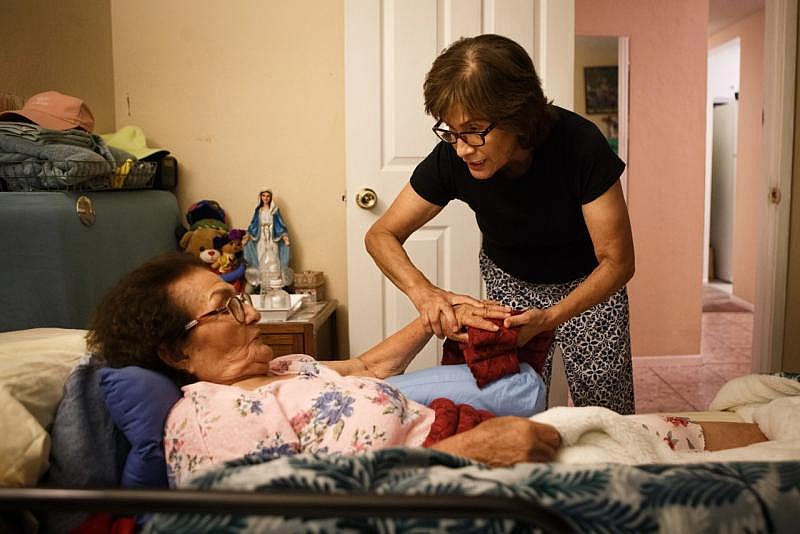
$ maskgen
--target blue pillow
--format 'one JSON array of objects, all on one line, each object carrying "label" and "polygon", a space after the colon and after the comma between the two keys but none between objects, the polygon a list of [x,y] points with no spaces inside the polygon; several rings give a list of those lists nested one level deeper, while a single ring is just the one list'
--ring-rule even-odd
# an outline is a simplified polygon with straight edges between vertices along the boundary
[{"label": "blue pillow", "polygon": [[542,379],[529,364],[521,363],[519,373],[505,376],[487,385],[482,389],[478,388],[475,379],[466,364],[438,366],[391,377],[386,380],[414,401],[427,405],[435,398],[444,397],[456,403],[465,403],[479,409],[485,409],[496,415],[513,415],[528,417],[546,409],[546,389]]},{"label": "blue pillow", "polygon": [[100,386],[113,422],[131,444],[131,448],[124,465],[120,485],[127,488],[150,487],[168,487],[167,470],[164,454],[163,437],[164,426],[168,413],[181,396],[180,389],[166,376],[157,372],[134,366],[120,368],[104,368],[100,370]]}]

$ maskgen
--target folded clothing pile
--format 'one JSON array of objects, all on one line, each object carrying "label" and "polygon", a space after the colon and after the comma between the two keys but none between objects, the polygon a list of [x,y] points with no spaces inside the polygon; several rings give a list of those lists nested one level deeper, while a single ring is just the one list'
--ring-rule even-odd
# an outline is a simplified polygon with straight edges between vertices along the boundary
[{"label": "folded clothing pile", "polygon": [[[54,91],[48,91],[35,95],[27,100],[22,109],[0,112],[0,177],[10,191],[22,191],[78,188],[83,189],[105,189],[111,187],[120,187],[126,177],[132,184],[135,176],[139,185],[147,185],[147,179],[151,179],[156,169],[156,164],[137,165],[137,157],[129,151],[115,146],[99,135],[93,133],[95,122],[91,111],[83,100]],[[124,174],[116,185],[110,180],[120,174]],[[141,180],[143,173],[149,173],[145,180]],[[166,151],[155,149],[163,155]]]},{"label": "folded clothing pile", "polygon": [[442,365],[459,364],[466,363],[476,380],[478,387],[482,388],[501,377],[520,372],[519,362],[528,363],[537,373],[541,374],[554,336],[553,331],[542,332],[530,340],[522,347],[517,346],[519,328],[508,328],[503,326],[503,321],[499,319],[488,319],[500,327],[494,332],[472,327],[467,327],[468,343],[459,343],[447,338],[443,347]]},{"label": "folded clothing pile", "polygon": [[11,190],[46,189],[56,189],[75,185],[94,178],[107,178],[117,166],[114,154],[100,137],[80,130],[59,131],[47,129],[36,125],[19,122],[0,122],[0,173]]}]

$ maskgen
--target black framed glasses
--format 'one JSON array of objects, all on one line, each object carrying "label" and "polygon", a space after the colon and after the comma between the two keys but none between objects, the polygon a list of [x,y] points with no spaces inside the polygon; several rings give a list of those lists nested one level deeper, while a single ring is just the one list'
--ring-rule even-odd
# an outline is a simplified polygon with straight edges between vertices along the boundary
[{"label": "black framed glasses", "polygon": [[481,131],[471,131],[459,132],[452,130],[440,128],[442,121],[438,121],[432,128],[433,132],[442,140],[450,144],[456,144],[459,138],[468,145],[475,147],[485,145],[485,137],[496,127],[495,123],[490,124],[487,128]]},{"label": "black framed glasses", "polygon": [[252,305],[252,301],[250,295],[246,293],[239,293],[228,298],[224,305],[216,309],[203,314],[199,316],[185,325],[184,330],[187,332],[200,324],[201,320],[223,313],[230,313],[233,318],[241,324],[245,324],[246,314],[244,306],[246,304]]}]

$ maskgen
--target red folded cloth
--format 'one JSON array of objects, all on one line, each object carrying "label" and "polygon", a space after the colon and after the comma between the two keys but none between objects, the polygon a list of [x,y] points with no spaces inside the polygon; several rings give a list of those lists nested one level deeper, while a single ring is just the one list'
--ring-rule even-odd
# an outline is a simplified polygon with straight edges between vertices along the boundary
[{"label": "red folded cloth", "polygon": [[435,410],[435,418],[428,435],[422,446],[428,448],[443,439],[473,428],[483,421],[494,416],[490,411],[477,409],[467,404],[456,404],[447,398],[438,398],[431,401],[429,407]]},{"label": "red folded cloth", "polygon": [[487,384],[503,376],[519,372],[519,362],[528,363],[537,373],[541,374],[554,335],[553,331],[542,332],[530,340],[523,347],[517,347],[518,328],[504,328],[502,319],[488,319],[500,327],[496,332],[492,332],[473,327],[467,327],[468,342],[460,343],[446,339],[443,348],[442,364],[446,365],[466,363],[476,380],[478,387],[482,388]]}]

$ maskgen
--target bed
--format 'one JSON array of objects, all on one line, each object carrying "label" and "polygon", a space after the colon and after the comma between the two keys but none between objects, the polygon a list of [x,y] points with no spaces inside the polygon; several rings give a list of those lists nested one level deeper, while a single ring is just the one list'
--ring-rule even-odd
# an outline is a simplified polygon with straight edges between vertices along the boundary
[{"label": "bed", "polygon": [[[521,464],[511,468],[491,468],[453,456],[424,449],[394,448],[352,456],[299,455],[291,457],[249,456],[196,476],[189,488],[174,490],[150,488],[118,489],[112,483],[103,488],[93,485],[59,489],[40,484],[48,466],[48,430],[60,399],[59,391],[71,370],[86,362],[82,330],[46,328],[0,333],[0,394],[4,395],[3,416],[15,406],[15,421],[0,420],[3,428],[24,428],[18,421],[28,419],[25,428],[33,428],[28,441],[3,439],[0,459],[7,459],[3,473],[15,473],[15,478],[3,477],[0,497],[1,526],[44,525],[44,531],[59,531],[42,518],[59,510],[67,513],[113,511],[129,515],[156,512],[137,516],[144,532],[383,531],[391,532],[448,531],[575,531],[580,532],[723,531],[793,532],[800,498],[800,463],[795,439],[783,451],[763,449],[738,462],[726,457],[699,456],[696,463],[661,462],[640,464],[595,461],[602,441],[596,432],[580,431],[594,438],[571,444],[586,463]],[[767,400],[794,397],[795,387],[788,378],[762,380],[755,375],[751,382],[735,381],[727,390],[746,389],[754,402],[739,403],[745,416]],[[722,420],[741,416],[730,410],[713,410],[704,414],[709,419],[718,411]],[[583,410],[563,408],[546,412],[548,418],[564,410]],[[721,396],[720,406],[734,402]],[[610,433],[605,439],[620,441]]]}]

